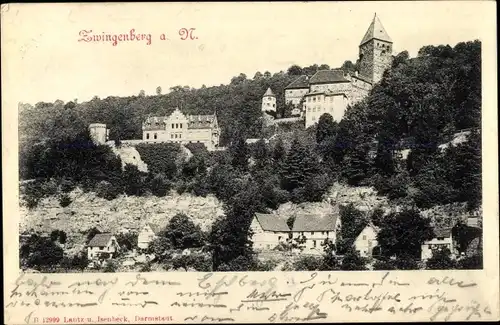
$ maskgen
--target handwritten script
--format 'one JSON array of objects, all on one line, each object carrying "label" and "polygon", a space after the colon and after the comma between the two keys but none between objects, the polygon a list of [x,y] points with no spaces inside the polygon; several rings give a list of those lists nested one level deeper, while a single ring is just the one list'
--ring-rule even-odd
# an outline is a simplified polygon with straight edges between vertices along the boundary
[{"label": "handwritten script", "polygon": [[202,323],[233,322],[250,320],[269,323],[293,322],[353,320],[361,321],[370,319],[447,321],[454,320],[484,320],[494,317],[488,301],[482,297],[479,285],[468,277],[435,276],[413,277],[403,272],[296,272],[277,275],[273,273],[205,273],[174,274],[168,273],[129,274],[93,274],[79,275],[27,274],[21,273],[9,288],[5,309],[10,322],[30,324],[55,323],[118,323],[153,322],[164,323],[169,321]]}]

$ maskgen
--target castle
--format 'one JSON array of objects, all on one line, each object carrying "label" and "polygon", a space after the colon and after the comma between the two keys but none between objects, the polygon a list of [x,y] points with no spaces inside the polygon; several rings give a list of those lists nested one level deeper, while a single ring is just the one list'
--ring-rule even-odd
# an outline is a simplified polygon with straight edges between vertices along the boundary
[{"label": "castle", "polygon": [[148,143],[167,142],[183,144],[192,143],[203,143],[208,150],[213,150],[219,145],[220,131],[216,113],[212,115],[185,115],[177,107],[173,113],[168,116],[155,117],[147,117],[142,126],[143,134],[143,142]]},{"label": "castle", "polygon": [[[358,71],[352,74],[346,73],[342,70],[319,70],[313,76],[302,75],[285,87],[285,103],[293,105],[292,115],[299,115],[305,118],[305,124],[306,128],[317,123],[320,116],[326,113],[330,114],[334,120],[339,121],[343,118],[347,106],[361,100],[368,95],[374,84],[378,83],[382,78],[384,71],[392,66],[392,47],[393,43],[376,14],[375,15],[359,46]],[[270,88],[263,97],[262,110],[269,107],[272,92]],[[277,101],[274,96],[274,103]]]},{"label": "castle", "polygon": [[[181,144],[196,143],[202,143],[210,151],[217,150],[219,145],[220,131],[216,113],[212,115],[186,115],[176,108],[169,116],[151,116],[146,118],[142,125],[143,137],[139,140],[121,140],[122,144],[127,145],[135,145],[141,143],[177,143]],[[105,144],[109,142],[109,129],[107,129],[105,124],[94,123],[89,126],[91,136],[94,142],[98,144]]]}]

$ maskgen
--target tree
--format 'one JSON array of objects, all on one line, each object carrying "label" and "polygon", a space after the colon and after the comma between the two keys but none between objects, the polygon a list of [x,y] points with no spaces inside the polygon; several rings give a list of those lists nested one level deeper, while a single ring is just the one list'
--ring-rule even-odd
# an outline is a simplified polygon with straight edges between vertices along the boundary
[{"label": "tree", "polygon": [[156,89],[156,93],[158,96],[162,94],[162,90],[161,86],[158,86]]},{"label": "tree", "polygon": [[128,195],[134,195],[139,196],[143,194],[145,188],[144,186],[142,173],[139,171],[137,166],[130,164],[126,164],[124,169],[123,176],[124,181],[125,185],[125,193]]},{"label": "tree", "polygon": [[27,241],[27,242],[20,247],[20,252],[21,264],[27,267],[34,268],[40,270],[56,266],[63,258],[64,254],[63,249],[57,245],[49,238],[43,237],[33,234]]},{"label": "tree", "polygon": [[169,191],[171,187],[171,186],[166,176],[162,173],[156,173],[150,182],[150,188],[153,195],[160,197],[164,197]]},{"label": "tree", "polygon": [[256,162],[256,166],[254,166],[258,169],[261,169],[268,165],[270,158],[266,143],[263,139],[261,139],[255,143],[253,151],[253,156]]},{"label": "tree", "polygon": [[144,90],[140,90],[139,95],[139,97],[145,97],[145,91]]},{"label": "tree", "polygon": [[301,67],[297,65],[293,65],[288,68],[287,72],[289,75],[298,76],[302,74],[303,72]]},{"label": "tree", "polygon": [[362,258],[356,250],[350,249],[343,257],[341,263],[340,269],[343,270],[366,270],[366,259]]},{"label": "tree", "polygon": [[322,115],[321,115],[318,121],[317,127],[316,130],[316,143],[319,144],[326,138],[334,136],[336,132],[336,124],[333,119],[333,118],[330,114],[326,113]]},{"label": "tree", "polygon": [[310,181],[317,172],[319,168],[317,159],[313,153],[308,148],[303,145],[295,138],[292,142],[291,147],[281,168],[281,179],[282,187],[290,192],[298,188],[304,187],[308,181]]},{"label": "tree", "polygon": [[173,247],[179,249],[184,249],[188,248],[201,247],[203,243],[202,233],[200,227],[194,224],[187,215],[183,214],[176,214],[169,222],[166,227],[164,233],[164,237],[168,239],[172,244]]},{"label": "tree", "polygon": [[335,256],[336,247],[335,243],[328,239],[326,239],[322,244],[324,251],[323,259],[321,269],[323,271],[339,270],[340,268],[340,263],[339,259]]},{"label": "tree", "polygon": [[163,236],[158,236],[158,237],[154,239],[150,242],[146,251],[150,254],[151,254],[155,255],[156,259],[158,262],[162,262],[166,260],[171,256],[170,252],[173,248],[172,244],[169,239]]},{"label": "tree", "polygon": [[116,236],[116,237],[118,244],[122,250],[127,251],[134,250],[132,249],[137,248],[138,242],[138,234],[136,233],[129,232],[127,233],[121,233]]},{"label": "tree", "polygon": [[246,142],[244,138],[238,135],[234,141],[229,148],[229,152],[231,156],[231,163],[233,167],[243,169],[241,170],[246,170],[248,166],[249,151]]},{"label": "tree", "polygon": [[399,213],[392,213],[386,216],[377,237],[378,243],[384,256],[390,257],[394,256],[399,257],[406,255],[412,256],[416,258],[420,257],[421,246],[424,241],[434,238],[434,233],[428,218],[423,218],[417,210],[406,210]]}]

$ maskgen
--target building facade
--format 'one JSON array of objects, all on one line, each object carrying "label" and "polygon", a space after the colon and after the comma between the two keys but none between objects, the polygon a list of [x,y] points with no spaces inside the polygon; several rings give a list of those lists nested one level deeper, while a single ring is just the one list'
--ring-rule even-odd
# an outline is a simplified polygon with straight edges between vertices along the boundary
[{"label": "building facade", "polygon": [[430,240],[424,242],[421,246],[421,259],[426,260],[432,257],[433,251],[438,250],[448,249],[451,253],[452,257],[455,257],[456,253],[455,246],[455,242],[453,237],[451,228],[444,228],[442,229],[435,229],[434,231],[436,237]]},{"label": "building facade", "polygon": [[341,229],[340,217],[338,213],[333,213],[323,216],[308,214],[300,214],[296,215],[292,230],[293,238],[296,239],[304,238],[305,240],[302,252],[307,254],[316,255],[322,255],[324,252],[324,244],[327,239],[334,243],[336,242],[337,236]]},{"label": "building facade", "polygon": [[262,250],[272,250],[280,243],[285,243],[291,236],[290,230],[283,218],[276,215],[256,213],[250,227],[253,235],[252,238],[254,248]]},{"label": "building facade", "polygon": [[147,223],[141,230],[138,235],[138,247],[142,249],[147,249],[149,246],[150,242],[154,240],[157,236],[159,232],[159,227],[153,224]]},{"label": "building facade", "polygon": [[367,225],[356,238],[354,242],[354,246],[355,250],[359,253],[361,257],[371,257],[374,255],[380,254],[380,250],[377,251],[378,244],[377,240],[377,236],[379,229],[372,225]]},{"label": "building facade", "polygon": [[[333,114],[334,120],[338,121],[342,119],[348,105],[357,103],[368,95],[374,84],[380,82],[385,71],[391,67],[392,61],[393,42],[384,28],[378,17],[375,15],[359,46],[358,71],[351,74],[345,73],[341,70],[319,70],[312,76],[300,76],[285,88],[285,103],[292,103],[297,109],[301,109],[306,118],[306,128],[316,123],[319,117],[318,112]],[[327,96],[327,92],[344,96],[344,98],[324,100]],[[323,101],[312,102],[313,99],[322,93]],[[309,95],[311,101],[307,101]],[[336,105],[333,105],[334,100]]]},{"label": "building facade", "polygon": [[219,145],[220,131],[216,114],[210,115],[186,115],[176,108],[173,113],[168,116],[156,116],[148,117],[144,122],[142,127],[143,131],[143,142],[148,143],[177,143],[181,144],[194,143],[203,143],[208,150],[213,150]]},{"label": "building facade", "polygon": [[89,243],[87,248],[88,252],[88,260],[97,259],[109,259],[114,257],[119,250],[119,245],[117,241],[115,236],[110,233],[100,233],[102,234],[97,234],[93,237]]}]

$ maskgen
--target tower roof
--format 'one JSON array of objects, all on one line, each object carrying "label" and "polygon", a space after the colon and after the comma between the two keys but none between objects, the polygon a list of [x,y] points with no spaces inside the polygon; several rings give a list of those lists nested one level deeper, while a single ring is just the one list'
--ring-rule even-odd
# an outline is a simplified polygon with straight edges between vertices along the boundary
[{"label": "tower roof", "polygon": [[373,39],[376,39],[392,43],[392,40],[387,33],[379,19],[375,13],[374,17],[360,44],[361,45],[362,45],[369,41]]},{"label": "tower roof", "polygon": [[265,94],[264,93],[264,97],[267,96],[271,96],[275,97],[275,96],[270,87],[269,86]]}]

